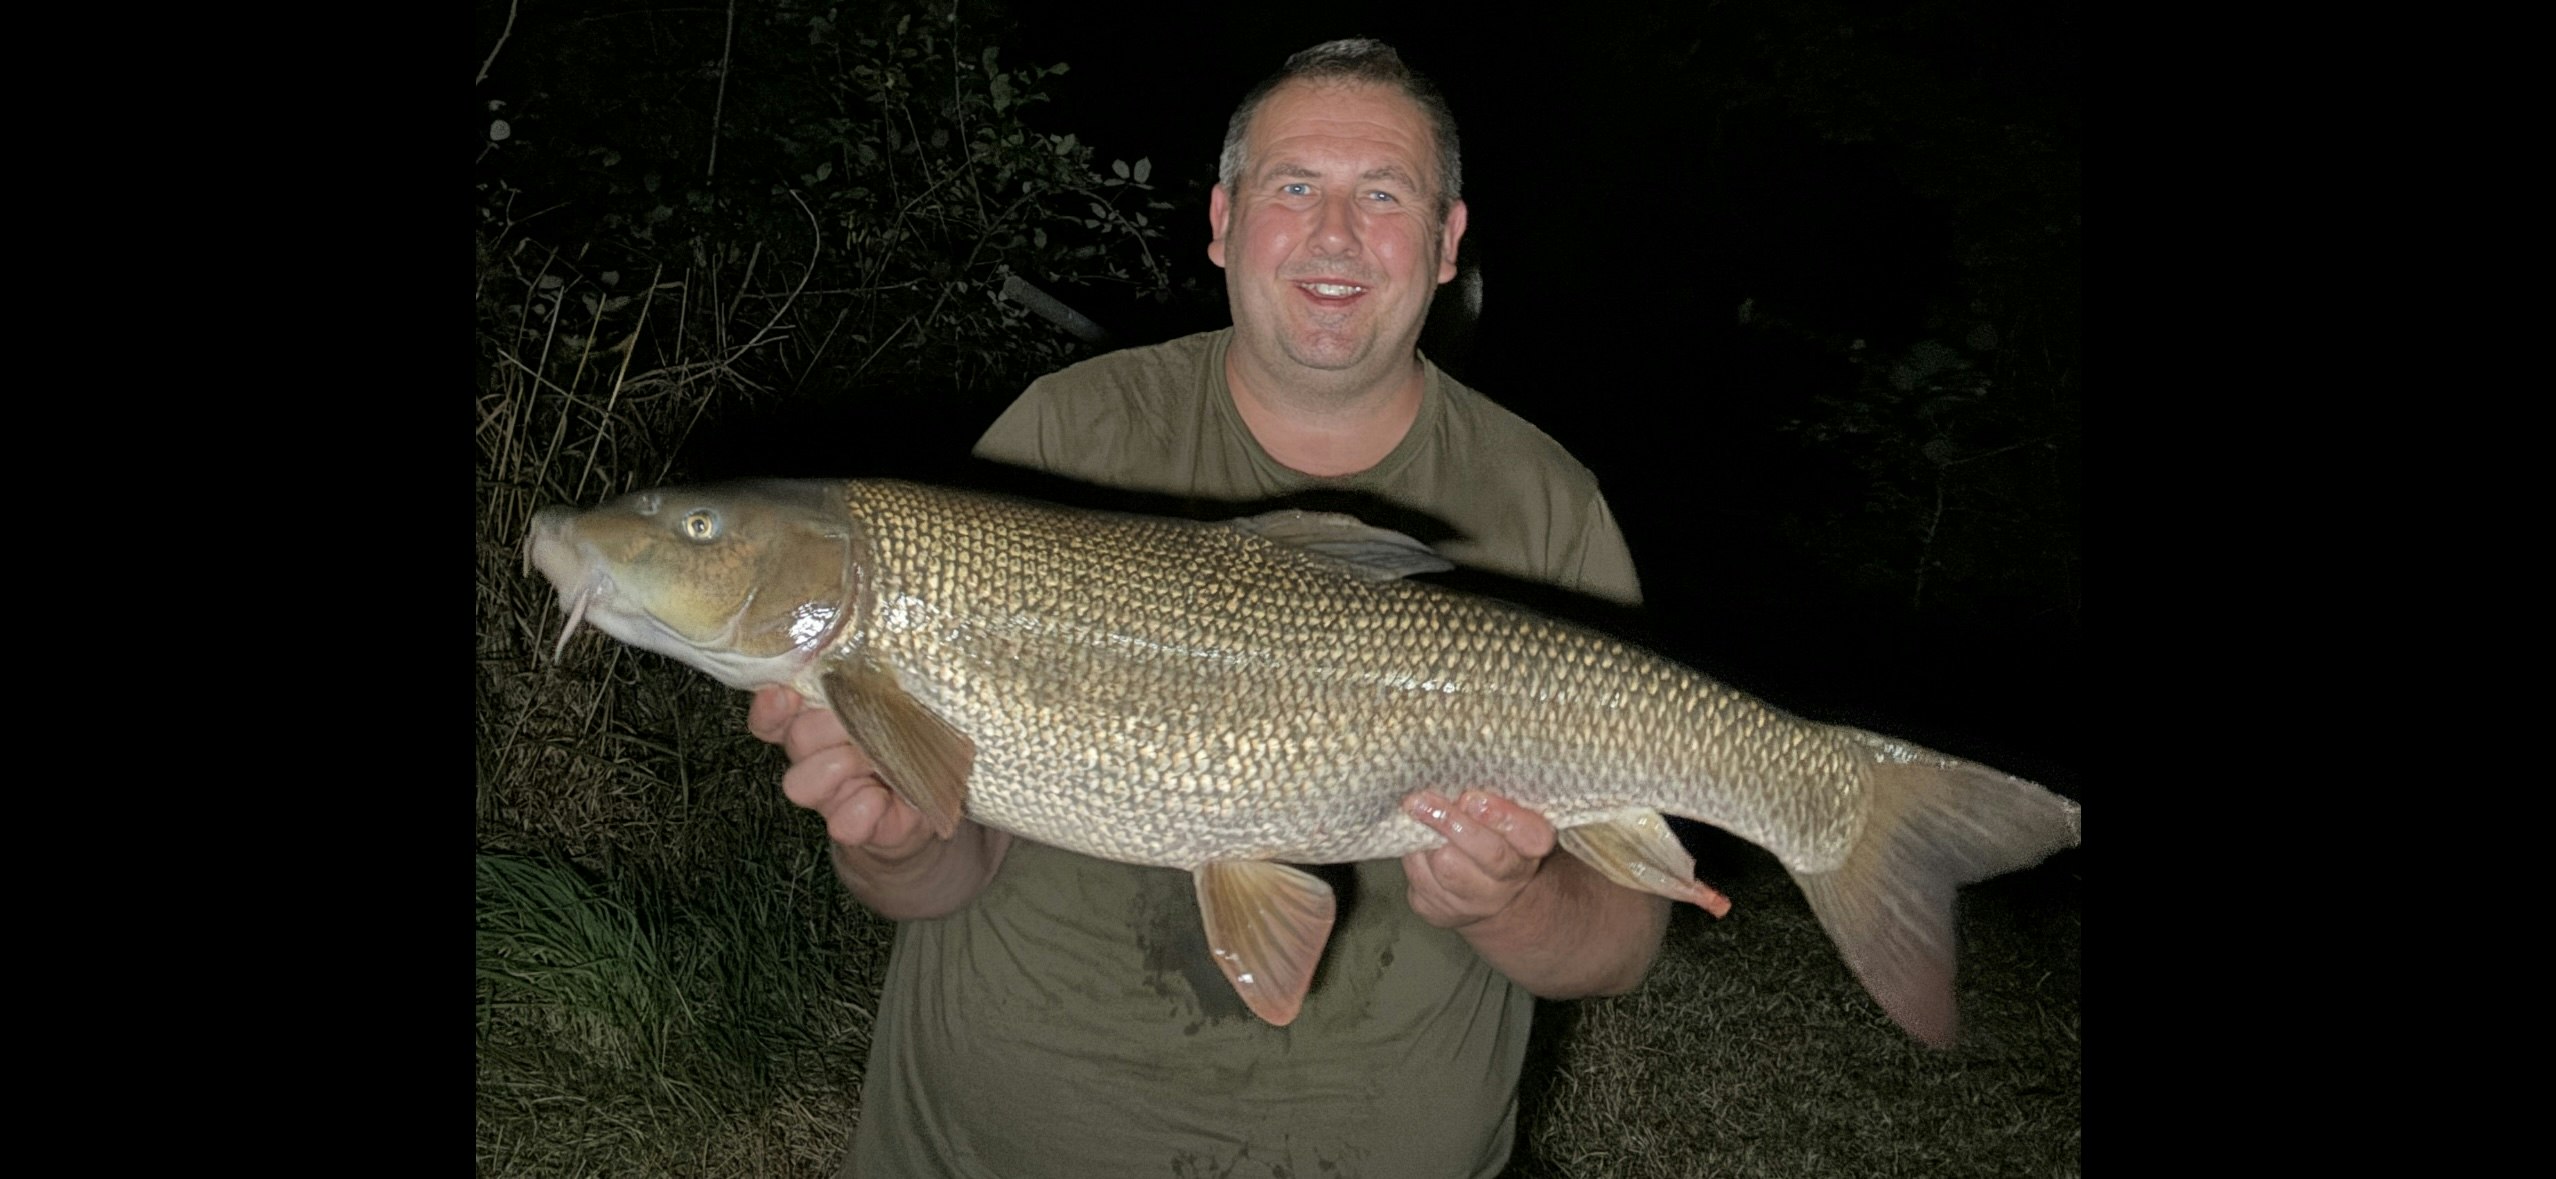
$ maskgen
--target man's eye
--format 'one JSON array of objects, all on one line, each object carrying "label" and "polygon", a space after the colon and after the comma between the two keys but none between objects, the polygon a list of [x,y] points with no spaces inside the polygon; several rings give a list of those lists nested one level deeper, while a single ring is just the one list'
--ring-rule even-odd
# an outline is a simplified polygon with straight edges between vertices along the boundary
[{"label": "man's eye", "polygon": [[1387,202],[1393,202],[1398,199],[1394,194],[1381,190],[1376,190],[1369,193],[1370,198],[1380,203]]},{"label": "man's eye", "polygon": [[1282,186],[1281,192],[1290,195],[1304,195],[1310,191],[1310,185],[1300,182],[1290,182]]}]

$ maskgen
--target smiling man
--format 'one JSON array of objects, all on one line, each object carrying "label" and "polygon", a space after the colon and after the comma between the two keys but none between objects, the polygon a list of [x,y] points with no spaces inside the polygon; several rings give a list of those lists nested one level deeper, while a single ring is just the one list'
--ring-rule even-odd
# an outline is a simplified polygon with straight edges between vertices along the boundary
[{"label": "smiling man", "polygon": [[[882,992],[847,1177],[1175,1176],[1490,1177],[1505,1168],[1516,1135],[1517,1085],[1535,999],[1617,993],[1637,985],[1658,950],[1670,903],[1614,886],[1556,847],[1551,825],[1478,782],[1412,795],[1405,810],[1446,837],[1444,847],[1340,874],[1340,918],[1297,1019],[1279,1028],[1253,1017],[1213,964],[1187,872],[1098,861],[967,823],[941,841],[880,780],[831,713],[773,688],[757,695],[749,726],[790,753],[786,795],[824,817],[837,872],[858,899],[900,923]],[[1356,493],[1444,522],[1455,535],[1436,547],[1456,562],[1631,603],[1639,595],[1629,556],[1593,477],[1547,436],[1430,364],[1416,345],[1435,288],[1453,277],[1466,220],[1455,126],[1439,93],[1380,42],[1350,39],[1306,49],[1244,99],[1230,125],[1211,202],[1209,257],[1225,271],[1234,327],[1089,360],[1034,383],[979,441],[980,456],[1106,486],[1228,502],[1274,502],[1309,493]]]},{"label": "smiling man", "polygon": [[1282,464],[1318,476],[1346,475],[1371,467],[1407,434],[1425,400],[1427,369],[1416,349],[1434,289],[1454,277],[1467,209],[1438,174],[1448,170],[1422,108],[1404,90],[1349,81],[1305,80],[1274,89],[1245,123],[1246,135],[1230,140],[1210,204],[1210,258],[1224,269],[1239,336],[1224,365],[1230,392],[1254,436],[1278,439]]}]

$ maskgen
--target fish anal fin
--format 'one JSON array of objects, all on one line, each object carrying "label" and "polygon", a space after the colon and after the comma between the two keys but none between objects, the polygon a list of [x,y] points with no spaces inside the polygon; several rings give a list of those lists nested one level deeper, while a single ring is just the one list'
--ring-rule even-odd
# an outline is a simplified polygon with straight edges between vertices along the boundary
[{"label": "fish anal fin", "polygon": [[1556,834],[1561,846],[1610,880],[1627,888],[1695,904],[1718,918],[1726,915],[1731,905],[1726,896],[1695,879],[1693,859],[1658,812],[1645,810],[1564,829]]},{"label": "fish anal fin", "polygon": [[1792,874],[1849,965],[1886,1012],[1909,1033],[1933,1047],[1949,1047],[1956,1038],[1954,897],[1957,886],[2034,865],[2055,851],[2078,844],[2079,806],[2039,786],[1989,769],[1849,730],[1881,755],[1869,768],[1870,808],[1856,842],[1835,870]]},{"label": "fish anal fin", "polygon": [[842,660],[827,667],[820,676],[828,701],[857,745],[872,760],[889,789],[919,812],[940,838],[950,838],[964,812],[967,782],[976,752],[972,740],[903,690],[891,672],[868,661]]},{"label": "fish anal fin", "polygon": [[1196,890],[1209,948],[1217,964],[1247,1006],[1264,1021],[1283,1028],[1297,1017],[1336,916],[1335,899],[1328,884],[1305,871],[1271,861],[1216,861],[1194,870]]}]

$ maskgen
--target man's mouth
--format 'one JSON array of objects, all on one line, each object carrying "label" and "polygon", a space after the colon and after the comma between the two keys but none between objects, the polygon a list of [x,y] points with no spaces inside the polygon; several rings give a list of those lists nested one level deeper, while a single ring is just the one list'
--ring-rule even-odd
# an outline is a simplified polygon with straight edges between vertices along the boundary
[{"label": "man's mouth", "polygon": [[1317,297],[1334,299],[1351,297],[1365,292],[1367,287],[1357,284],[1340,282],[1306,281],[1295,284],[1300,288]]}]

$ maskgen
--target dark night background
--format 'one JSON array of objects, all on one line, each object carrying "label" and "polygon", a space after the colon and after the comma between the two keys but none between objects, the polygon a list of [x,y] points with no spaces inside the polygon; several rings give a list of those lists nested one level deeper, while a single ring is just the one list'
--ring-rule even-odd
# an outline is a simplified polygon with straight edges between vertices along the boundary
[{"label": "dark night background", "polygon": [[[1427,347],[1446,367],[1561,440],[1601,477],[1645,576],[1650,641],[1798,711],[1912,736],[2077,793],[2080,623],[2076,563],[2076,415],[2078,37],[2076,5],[1976,0],[1958,3],[1580,3],[1510,17],[1473,4],[1022,6],[1019,42],[1030,60],[1072,63],[1044,117],[1075,129],[1109,156],[1151,156],[1158,176],[1207,182],[1233,101],[1295,49],[1344,34],[1384,38],[1447,92],[1463,133],[1470,226],[1461,251],[1483,271],[1483,313],[1466,349],[1435,331]],[[2061,387],[2006,391],[2067,404],[2024,439],[2064,472],[2014,489],[2039,543],[2057,559],[1978,541],[1967,580],[1913,611],[1904,580],[1858,576],[1858,566],[1915,562],[1914,546],[1869,513],[1872,473],[1784,426],[1820,413],[1815,396],[1853,397],[1856,378],[1843,353],[1805,340],[1810,331],[1890,351],[1968,328],[1966,295],[2012,338],[2068,357]],[[1222,314],[1155,320],[1130,310],[1093,312],[1140,343],[1223,324]],[[1175,217],[1167,249],[1212,288],[1201,194],[1195,215]],[[1808,330],[1774,333],[1739,323],[1742,300]],[[1965,289],[1959,256],[2008,251]],[[1879,524],[1868,534],[1828,528],[1832,514]]]},{"label": "dark night background", "polygon": [[[1205,259],[1205,201],[1226,119],[1240,94],[1296,49],[1343,35],[1382,37],[1445,90],[1462,129],[1470,223],[1461,258],[1483,282],[1478,323],[1434,326],[1424,346],[1441,365],[1558,438],[1599,475],[1633,549],[1650,600],[1634,636],[1794,711],[1898,734],[2080,794],[2078,7],[1999,0],[1673,3],[1614,0],[1513,17],[1473,4],[966,4],[968,17],[1011,65],[1068,62],[1024,121],[1092,144],[1096,161],[1149,159],[1178,297],[1159,302],[1064,292],[1126,345],[1225,325],[1220,274]],[[709,473],[936,474],[956,460],[1016,387],[921,399],[858,389],[820,389],[802,404],[705,425],[691,451]],[[532,48],[607,29],[595,19],[528,13],[479,96],[515,94],[527,133],[541,129],[530,91],[579,89]],[[596,5],[650,21],[648,45],[715,63],[722,6]],[[610,105],[579,133],[611,141]]]}]

